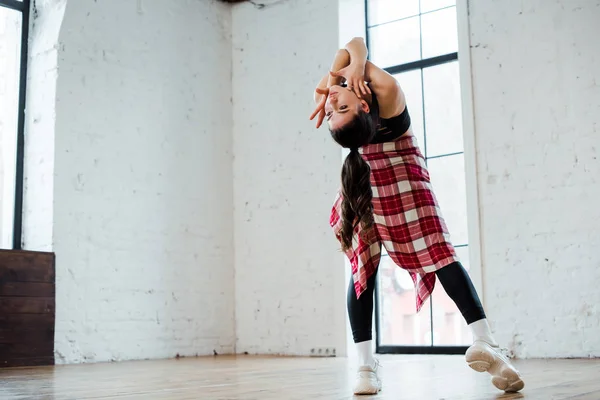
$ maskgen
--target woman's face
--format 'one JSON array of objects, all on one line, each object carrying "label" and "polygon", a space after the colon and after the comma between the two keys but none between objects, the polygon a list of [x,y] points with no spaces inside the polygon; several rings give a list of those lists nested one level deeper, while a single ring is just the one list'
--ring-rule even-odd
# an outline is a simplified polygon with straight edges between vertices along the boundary
[{"label": "woman's face", "polygon": [[330,130],[335,130],[343,126],[352,120],[358,113],[361,109],[369,113],[369,107],[366,101],[359,99],[353,91],[349,88],[336,85],[330,87],[328,97],[325,104],[325,109],[326,117]]}]

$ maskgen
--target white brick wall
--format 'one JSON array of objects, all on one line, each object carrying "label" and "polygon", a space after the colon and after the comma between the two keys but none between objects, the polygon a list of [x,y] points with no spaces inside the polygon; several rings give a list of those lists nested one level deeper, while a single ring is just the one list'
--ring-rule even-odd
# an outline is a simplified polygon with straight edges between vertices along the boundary
[{"label": "white brick wall", "polygon": [[57,302],[56,353],[58,363],[153,358],[232,352],[234,344],[231,96],[231,12],[229,6],[210,1],[162,1],[78,0],[68,2],[60,36],[56,111],[54,209],[54,248],[57,258]]},{"label": "white brick wall", "polygon": [[23,245],[25,249],[41,251],[52,251],[53,247],[52,233],[53,229],[54,151],[56,112],[56,87],[58,72],[57,58],[58,50],[58,37],[65,10],[66,0],[53,0],[42,2],[36,2],[36,9],[30,22],[26,117],[25,124],[25,145],[24,168],[25,179],[24,186]]},{"label": "white brick wall", "polygon": [[307,118],[313,108],[310,94],[320,75],[326,73],[338,45],[337,0],[289,0],[259,10],[247,3],[233,8],[233,95],[235,238],[237,351],[254,353],[307,354],[315,347],[335,347],[338,353],[344,353],[345,331],[344,289],[345,285],[343,260],[328,225],[329,213],[339,179],[341,154],[325,128],[317,131]]},{"label": "white brick wall", "polygon": [[600,211],[598,207],[600,167],[598,152],[600,129],[600,88],[599,84],[600,58],[597,40],[600,35],[600,0],[528,0],[519,2],[507,1],[470,1],[470,20],[472,63],[483,251],[485,300],[498,339],[520,357],[600,356]]}]

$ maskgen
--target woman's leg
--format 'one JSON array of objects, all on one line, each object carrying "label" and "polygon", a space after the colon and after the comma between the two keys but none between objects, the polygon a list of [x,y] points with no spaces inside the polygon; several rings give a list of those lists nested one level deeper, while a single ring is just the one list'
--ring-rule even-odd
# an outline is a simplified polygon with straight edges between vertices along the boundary
[{"label": "woman's leg", "polygon": [[347,306],[350,324],[352,331],[354,343],[356,344],[360,365],[374,365],[374,360],[372,350],[372,325],[374,302],[374,289],[376,282],[376,272],[367,280],[367,287],[358,300],[356,294],[353,278],[351,276],[347,294]]},{"label": "woman's leg", "polygon": [[353,279],[350,280],[347,296],[347,301],[348,313],[353,336],[359,359],[359,366],[355,383],[353,389],[354,394],[361,395],[377,394],[381,389],[381,381],[378,375],[378,362],[373,358],[372,341],[372,324],[374,300],[374,292],[377,270],[375,270],[372,275],[367,281],[367,286],[358,299],[356,295]]},{"label": "woman's leg", "polygon": [[471,280],[468,274],[459,261],[455,262],[435,272],[437,276],[448,295],[455,303],[469,326],[470,327],[475,340],[482,340],[493,346],[497,345],[492,335],[483,307]]},{"label": "woman's leg", "polygon": [[[483,340],[492,345],[496,344],[492,337],[483,307],[470,278],[465,270],[458,261],[437,271],[436,274],[448,295],[457,305],[467,323],[472,329],[475,340]],[[360,360],[365,366],[373,362],[372,353],[372,323],[374,304],[374,289],[376,282],[376,272],[367,280],[367,288],[357,300],[353,278],[350,279],[347,296],[347,308],[354,341],[357,345]]]},{"label": "woman's leg", "polygon": [[493,337],[482,306],[471,280],[467,273],[458,261],[437,271],[436,274],[450,298],[454,301],[471,329],[475,343],[467,350],[466,359],[470,367],[479,372],[489,372],[492,376],[492,382],[498,389],[510,392],[516,392],[524,388],[524,383],[519,373],[502,353]]}]

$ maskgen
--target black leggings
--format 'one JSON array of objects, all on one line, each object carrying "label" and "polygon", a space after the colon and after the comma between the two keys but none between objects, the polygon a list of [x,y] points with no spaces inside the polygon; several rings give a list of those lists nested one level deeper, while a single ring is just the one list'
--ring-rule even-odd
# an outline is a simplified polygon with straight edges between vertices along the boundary
[{"label": "black leggings", "polygon": [[[435,272],[437,277],[448,295],[455,303],[468,324],[486,318],[484,311],[479,298],[470,278],[462,265],[457,261]],[[376,281],[376,272],[367,280],[367,287],[358,300],[356,296],[353,279],[351,277],[347,297],[347,304],[350,323],[352,330],[354,342],[357,343],[372,339],[372,327],[373,305],[374,298],[373,293]]]}]

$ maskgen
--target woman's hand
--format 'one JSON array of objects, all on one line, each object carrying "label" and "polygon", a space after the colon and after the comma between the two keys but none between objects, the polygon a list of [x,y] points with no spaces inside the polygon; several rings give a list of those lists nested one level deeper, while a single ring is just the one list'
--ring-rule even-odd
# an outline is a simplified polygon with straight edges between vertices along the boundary
[{"label": "woman's hand", "polygon": [[317,94],[322,96],[315,109],[311,115],[309,120],[313,120],[318,114],[317,124],[316,122],[316,128],[320,127],[325,117],[325,105],[327,98],[329,94],[329,88],[316,87],[315,91]]},{"label": "woman's hand", "polygon": [[351,62],[347,67],[343,68],[336,72],[330,70],[330,76],[338,78],[344,78],[348,87],[354,91],[356,95],[360,98],[364,95],[370,94],[371,92],[368,86],[365,82],[365,66],[360,63]]}]

